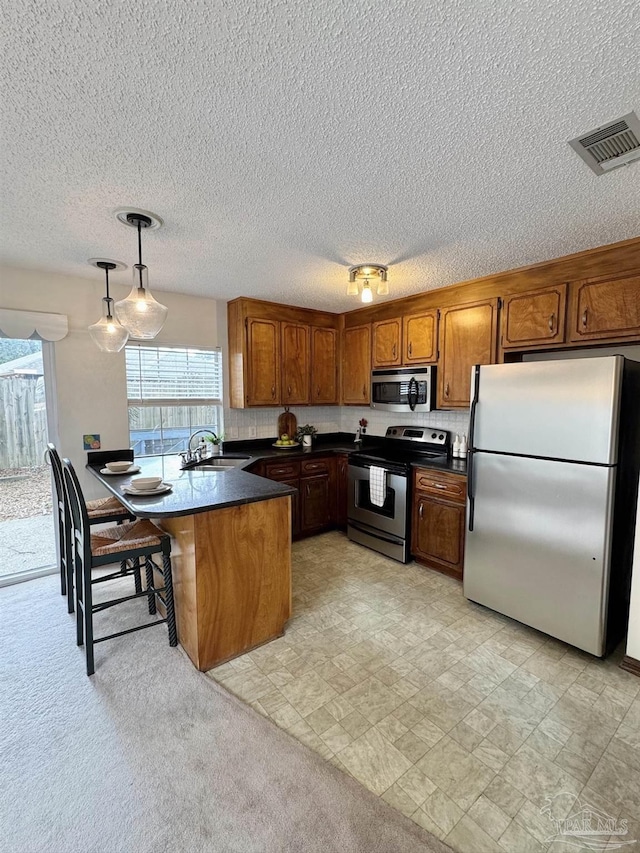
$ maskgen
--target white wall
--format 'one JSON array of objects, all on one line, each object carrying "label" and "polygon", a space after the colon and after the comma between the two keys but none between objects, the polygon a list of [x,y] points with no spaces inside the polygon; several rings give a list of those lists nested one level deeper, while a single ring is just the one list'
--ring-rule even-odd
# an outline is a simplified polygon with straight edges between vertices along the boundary
[{"label": "white wall", "polygon": [[[51,436],[63,455],[69,457],[77,468],[88,497],[101,495],[99,484],[83,471],[87,453],[83,450],[82,435],[89,433],[100,433],[103,449],[129,447],[129,442],[124,351],[117,353],[102,353],[90,338],[86,327],[101,317],[101,300],[104,295],[104,277],[97,270],[86,278],[74,277],[9,267],[0,267],[0,307],[14,309],[67,314],[69,321],[69,335],[54,345],[54,380],[57,414],[57,435]],[[169,309],[167,322],[155,341],[161,344],[186,345],[204,348],[218,346],[217,307],[216,300],[159,291],[156,295]],[[116,300],[125,297],[130,289],[130,270],[112,277],[112,295]]]}]

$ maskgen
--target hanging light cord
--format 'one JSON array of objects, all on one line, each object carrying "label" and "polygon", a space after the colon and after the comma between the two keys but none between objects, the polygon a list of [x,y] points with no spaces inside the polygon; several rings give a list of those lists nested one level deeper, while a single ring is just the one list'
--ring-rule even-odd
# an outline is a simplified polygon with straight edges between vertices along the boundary
[{"label": "hanging light cord", "polygon": [[105,265],[104,267],[106,284],[106,294],[107,316],[107,320],[112,320],[111,306],[112,302],[110,298],[109,285],[109,267]]},{"label": "hanging light cord", "polygon": [[139,262],[139,267],[138,271],[139,277],[139,288],[144,290],[142,272],[143,267],[142,262],[142,255],[141,232],[141,221],[142,220],[138,219],[138,240]]}]

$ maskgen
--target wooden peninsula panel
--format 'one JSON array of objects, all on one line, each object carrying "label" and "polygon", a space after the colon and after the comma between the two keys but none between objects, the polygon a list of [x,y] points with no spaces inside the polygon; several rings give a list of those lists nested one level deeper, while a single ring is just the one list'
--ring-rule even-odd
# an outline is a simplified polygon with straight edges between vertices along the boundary
[{"label": "wooden peninsula panel", "polygon": [[175,601],[179,640],[195,666],[202,672],[281,635],[291,613],[291,548],[290,525],[291,499],[287,496],[175,518],[162,518],[161,525],[173,538],[172,555]]}]

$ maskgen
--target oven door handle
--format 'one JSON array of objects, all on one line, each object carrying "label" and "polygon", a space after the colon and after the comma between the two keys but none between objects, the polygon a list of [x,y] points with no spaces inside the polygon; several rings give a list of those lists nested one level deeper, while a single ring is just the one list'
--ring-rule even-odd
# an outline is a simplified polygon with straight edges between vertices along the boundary
[{"label": "oven door handle", "polygon": [[418,394],[419,390],[418,383],[415,377],[416,376],[412,376],[408,384],[408,393],[407,397],[409,406],[411,411],[415,411],[418,399]]}]

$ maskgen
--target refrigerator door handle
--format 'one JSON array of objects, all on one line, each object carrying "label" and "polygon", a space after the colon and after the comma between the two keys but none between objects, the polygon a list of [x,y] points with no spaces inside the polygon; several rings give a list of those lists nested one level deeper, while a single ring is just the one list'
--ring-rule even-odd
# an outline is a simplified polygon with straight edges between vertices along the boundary
[{"label": "refrigerator door handle", "polygon": [[473,368],[472,382],[473,388],[473,397],[471,402],[469,428],[469,436],[468,445],[470,451],[474,448],[474,436],[476,412],[477,403],[478,403],[480,379],[480,365],[475,365]]},{"label": "refrigerator door handle", "polygon": [[468,512],[468,530],[473,533],[474,526],[475,502],[473,476],[474,457],[475,451],[471,450],[468,452],[467,471],[467,493],[469,505]]},{"label": "refrigerator door handle", "polygon": [[479,396],[480,374],[480,365],[473,366],[473,374],[472,378],[473,386],[473,398],[471,404],[469,427],[468,460],[467,463],[467,491],[469,503],[468,524],[468,529],[471,533],[474,528],[475,501],[473,487],[473,475],[474,437],[476,409]]}]

